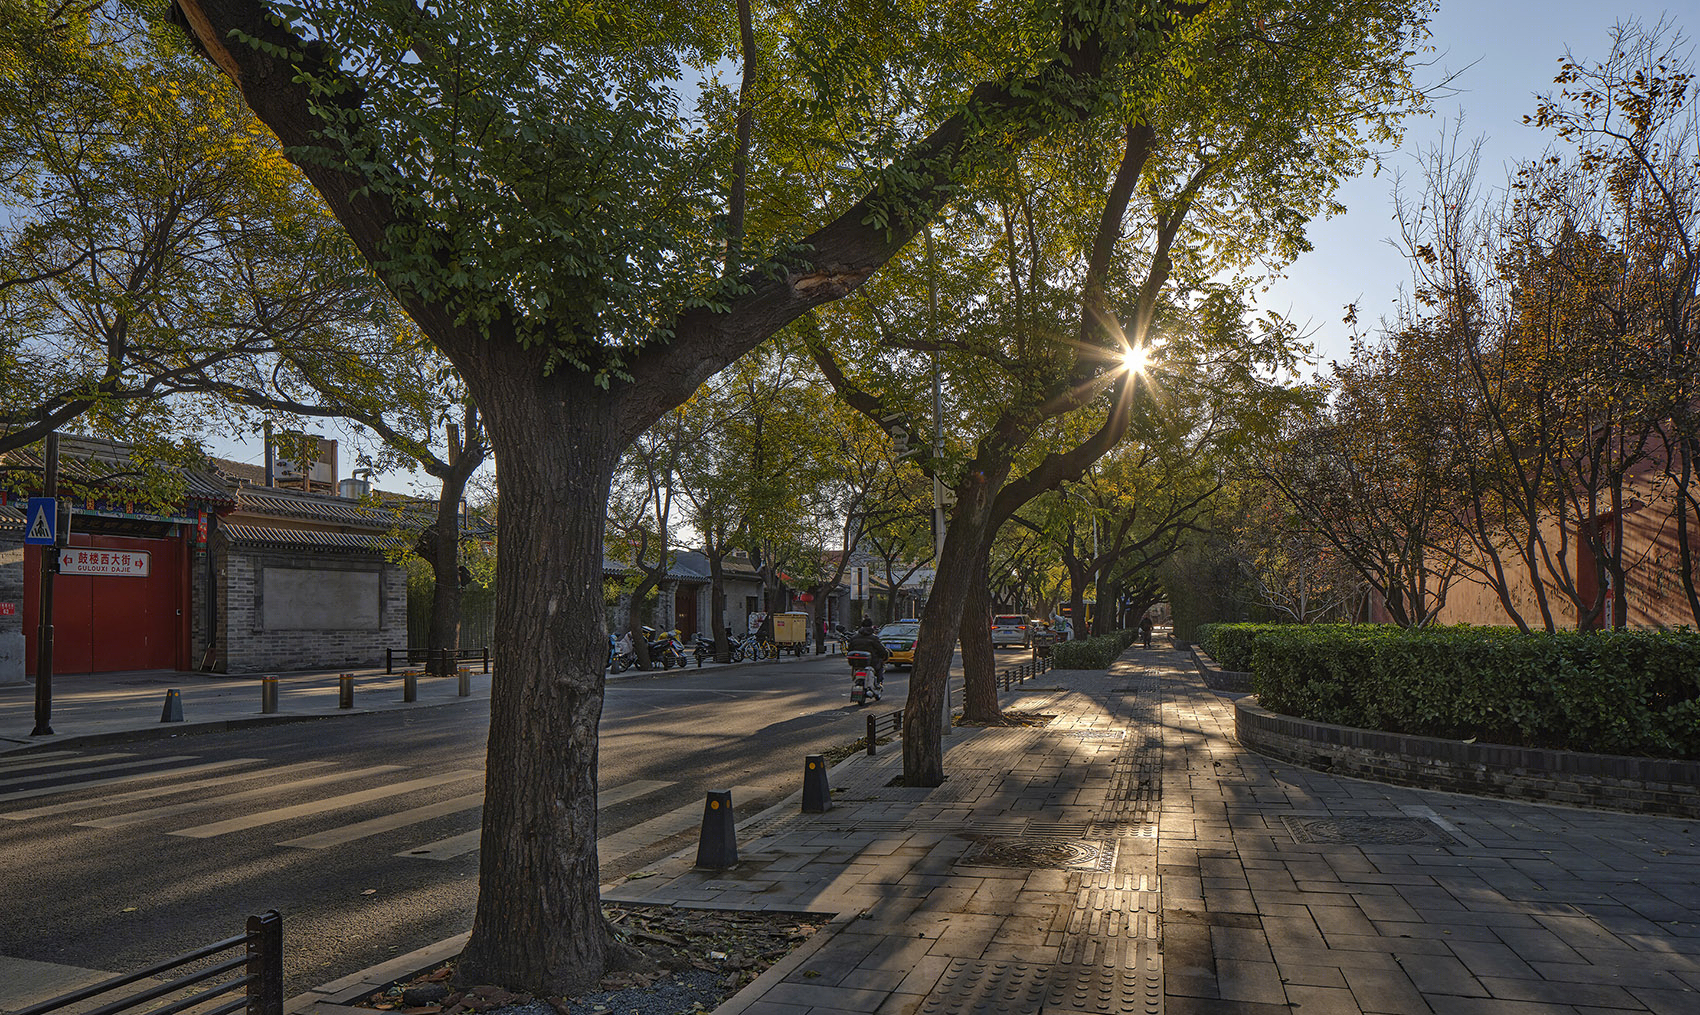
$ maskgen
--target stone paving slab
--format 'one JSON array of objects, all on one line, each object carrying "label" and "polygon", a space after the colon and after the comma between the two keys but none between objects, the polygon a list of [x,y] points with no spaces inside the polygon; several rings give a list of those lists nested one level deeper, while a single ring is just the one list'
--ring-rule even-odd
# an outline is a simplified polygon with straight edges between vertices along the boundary
[{"label": "stone paving slab", "polygon": [[885,786],[901,768],[897,750],[848,760],[831,773],[843,801],[825,816],[777,812],[740,830],[741,864],[729,872],[694,871],[683,854],[657,867],[661,876],[621,886],[609,898],[841,913],[844,928],[788,973],[739,995],[725,1011],[792,1015],[831,1013],[1104,1012],[1233,1015],[1367,1015],[1700,1012],[1700,823],[1480,799],[1341,778],[1261,758],[1234,743],[1231,702],[1209,691],[1179,652],[1130,650],[1108,672],[1056,671],[1046,677],[1057,688],[1021,695],[1020,708],[1057,715],[1050,727],[959,731],[946,744],[947,784],[929,791]]}]

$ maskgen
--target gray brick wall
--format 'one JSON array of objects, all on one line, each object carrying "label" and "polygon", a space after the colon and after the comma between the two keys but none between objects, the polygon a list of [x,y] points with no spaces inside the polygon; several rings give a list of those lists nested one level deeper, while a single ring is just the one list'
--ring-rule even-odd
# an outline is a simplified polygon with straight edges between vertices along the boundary
[{"label": "gray brick wall", "polygon": [[[219,655],[223,672],[244,673],[382,665],[387,648],[403,649],[407,646],[406,571],[379,556],[251,550],[226,544],[219,569]],[[337,571],[378,571],[381,602],[378,630],[269,630],[265,627],[260,593],[262,569],[269,566]]]}]

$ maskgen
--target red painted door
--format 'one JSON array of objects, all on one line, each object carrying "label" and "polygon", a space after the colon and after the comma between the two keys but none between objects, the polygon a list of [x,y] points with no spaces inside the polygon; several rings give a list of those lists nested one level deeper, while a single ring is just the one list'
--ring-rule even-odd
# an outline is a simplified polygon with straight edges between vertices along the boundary
[{"label": "red painted door", "polygon": [[[103,535],[73,535],[70,549],[141,551],[150,554],[147,576],[59,574],[54,584],[54,672],[72,674],[123,670],[182,668],[182,612],[187,606],[184,590],[182,543],[181,539],[149,539]],[[35,671],[40,558],[37,552],[26,553],[26,594],[25,606],[26,666],[31,673]]]}]

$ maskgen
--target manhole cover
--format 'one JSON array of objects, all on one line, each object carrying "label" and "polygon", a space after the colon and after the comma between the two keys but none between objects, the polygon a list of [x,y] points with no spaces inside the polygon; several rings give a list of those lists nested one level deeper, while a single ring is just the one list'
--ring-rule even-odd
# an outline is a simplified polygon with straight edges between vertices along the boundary
[{"label": "manhole cover", "polygon": [[1306,817],[1284,816],[1282,821],[1296,841],[1304,843],[1344,844],[1357,845],[1458,844],[1456,839],[1431,822],[1423,819],[1390,817]]},{"label": "manhole cover", "polygon": [[1126,735],[1125,731],[1117,730],[1064,730],[1059,732],[1063,735],[1090,742],[1095,741],[1120,741],[1125,740]]},{"label": "manhole cover", "polygon": [[975,842],[958,861],[958,865],[1019,868],[1110,871],[1114,864],[1114,850],[1102,842],[1063,838],[1017,837],[1013,838],[989,838]]}]

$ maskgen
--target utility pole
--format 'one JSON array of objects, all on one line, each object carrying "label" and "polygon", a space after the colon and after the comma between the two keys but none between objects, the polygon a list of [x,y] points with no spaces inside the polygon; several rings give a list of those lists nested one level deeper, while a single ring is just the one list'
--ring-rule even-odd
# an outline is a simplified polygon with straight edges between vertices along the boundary
[{"label": "utility pole", "polygon": [[[932,473],[934,497],[933,515],[935,552],[934,561],[935,584],[945,545],[946,523],[942,480],[939,475],[943,462],[942,383],[938,344],[936,269],[930,227],[926,227],[924,232],[928,269],[929,328],[934,348],[931,353],[934,429],[932,452]],[[950,697],[950,679],[947,669],[941,703],[940,727],[942,735],[949,736],[952,732]]]},{"label": "utility pole", "polygon": [[931,353],[934,429],[932,450],[934,501],[935,570],[942,559],[945,537],[945,521],[941,479],[938,474],[943,459],[942,390],[941,371],[938,348],[936,268],[929,226],[923,230],[928,261],[929,329],[934,348]]},{"label": "utility pole", "polygon": [[54,512],[55,543],[40,547],[40,588],[38,600],[38,626],[37,675],[35,693],[35,724],[30,736],[54,735],[51,725],[54,630],[53,625],[53,601],[54,579],[58,567],[59,543],[66,537],[58,521],[57,490],[59,458],[58,435],[54,432],[45,438],[43,496],[52,499]]}]

